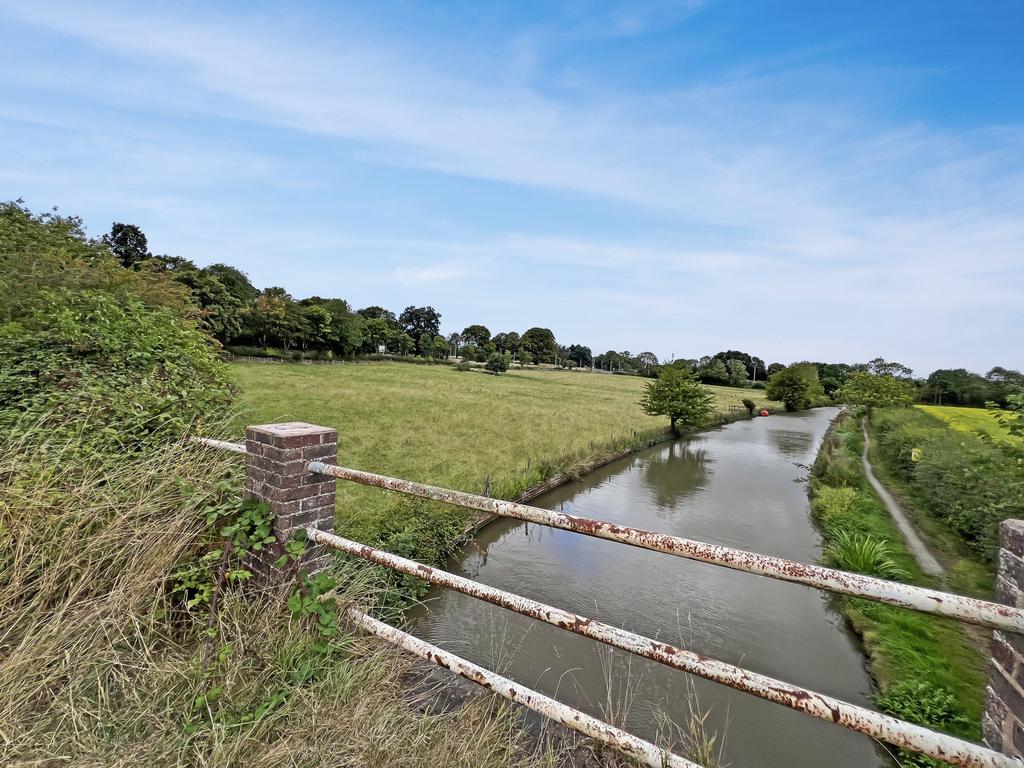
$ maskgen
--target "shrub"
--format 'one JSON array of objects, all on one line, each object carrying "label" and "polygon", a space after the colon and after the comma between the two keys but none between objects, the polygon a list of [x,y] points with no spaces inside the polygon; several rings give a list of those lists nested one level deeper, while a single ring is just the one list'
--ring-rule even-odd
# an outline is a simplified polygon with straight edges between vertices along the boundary
[{"label": "shrub", "polygon": [[509,361],[505,354],[497,352],[492,352],[487,358],[485,368],[490,371],[497,375],[508,370]]},{"label": "shrub", "polygon": [[826,559],[838,568],[888,579],[906,579],[909,574],[894,559],[887,541],[876,538],[870,534],[841,529],[825,547],[823,553]]},{"label": "shrub", "polygon": [[472,369],[473,367],[470,361],[464,359],[459,361],[453,366],[455,370],[462,372],[468,371]]},{"label": "shrub", "polygon": [[742,401],[742,405],[747,409],[748,415],[752,416],[756,407],[756,403],[752,400],[748,398],[744,398]]},{"label": "shrub", "polygon": [[45,293],[32,313],[21,321],[0,326],[0,357],[6,362],[0,372],[0,429],[10,437],[31,430],[57,442],[74,438],[84,450],[115,453],[178,438],[191,426],[201,430],[201,423],[213,417],[230,402],[231,390],[224,365],[216,359],[212,345],[193,323],[167,309],[146,307],[138,298],[117,296],[94,289],[80,291],[64,290]]},{"label": "shrub", "polygon": [[[964,715],[955,695],[945,688],[931,683],[906,681],[893,686],[877,697],[876,702],[882,710],[899,718],[944,732],[957,734],[971,731],[973,727],[971,720]],[[911,752],[900,751],[901,765],[911,765],[923,768],[941,767],[947,764]]]}]

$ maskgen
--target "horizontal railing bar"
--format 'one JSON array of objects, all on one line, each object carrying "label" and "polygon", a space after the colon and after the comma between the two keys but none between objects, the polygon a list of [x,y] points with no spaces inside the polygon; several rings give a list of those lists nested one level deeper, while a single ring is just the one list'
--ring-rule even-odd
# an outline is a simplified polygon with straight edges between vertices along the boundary
[{"label": "horizontal railing bar", "polygon": [[348,608],[345,613],[350,620],[364,630],[425,660],[455,673],[509,700],[520,704],[540,714],[604,744],[627,756],[638,759],[651,768],[702,768],[699,765],[593,717],[435,646],[376,619],[354,608]]},{"label": "horizontal railing bar", "polygon": [[1021,763],[985,747],[751,671],[508,592],[313,528],[305,530],[311,541],[479,599],[609,645],[859,732],[892,745],[967,768],[1020,768]]},{"label": "horizontal railing bar", "polygon": [[756,553],[544,509],[524,504],[496,499],[319,462],[312,462],[307,465],[309,471],[401,493],[562,529],[741,571],[956,619],[991,628],[1024,634],[1024,610],[988,601]]},{"label": "horizontal railing bar", "polygon": [[192,440],[197,443],[216,448],[242,454],[246,454],[247,450],[245,445],[217,439],[202,437],[193,437]]}]

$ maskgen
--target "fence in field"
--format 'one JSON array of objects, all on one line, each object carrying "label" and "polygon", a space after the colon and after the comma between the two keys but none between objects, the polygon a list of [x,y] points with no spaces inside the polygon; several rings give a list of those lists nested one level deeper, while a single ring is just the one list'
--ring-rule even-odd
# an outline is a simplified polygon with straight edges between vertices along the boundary
[{"label": "fence in field", "polygon": [[[245,445],[200,438],[208,446],[246,454],[246,495],[265,501],[274,513],[278,546],[301,530],[313,544],[303,564],[311,572],[328,566],[332,549],[408,574],[609,645],[859,732],[885,743],[965,768],[1024,768],[1024,549],[1024,521],[1008,520],[1001,525],[997,603],[678,537],[338,466],[336,430],[294,422],[247,427]],[[493,515],[518,519],[727,568],[954,619],[993,630],[983,730],[984,745],[953,737],[891,716],[658,641],[334,535],[336,483],[338,479],[455,505]],[[394,628],[352,607],[346,612],[351,624],[652,766],[699,768],[695,763]],[[252,569],[260,579],[271,580],[280,575],[274,564],[280,552],[268,551],[252,560]]]}]

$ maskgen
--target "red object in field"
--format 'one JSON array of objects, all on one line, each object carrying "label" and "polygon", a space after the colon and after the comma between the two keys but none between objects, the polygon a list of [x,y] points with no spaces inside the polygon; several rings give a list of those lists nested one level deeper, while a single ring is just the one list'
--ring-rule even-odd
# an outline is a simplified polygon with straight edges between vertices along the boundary
[{"label": "red object in field", "polygon": [[760,416],[765,417],[769,416],[769,411],[767,410],[761,410],[760,412]]}]

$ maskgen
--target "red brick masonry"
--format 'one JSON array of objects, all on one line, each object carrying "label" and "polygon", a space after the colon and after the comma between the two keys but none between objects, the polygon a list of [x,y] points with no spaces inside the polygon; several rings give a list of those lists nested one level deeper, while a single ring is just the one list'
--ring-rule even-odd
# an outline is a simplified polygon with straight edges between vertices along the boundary
[{"label": "red brick masonry", "polygon": [[[267,502],[274,514],[274,533],[278,543],[267,551],[254,556],[249,565],[256,578],[263,581],[271,580],[275,572],[273,564],[283,552],[282,544],[297,530],[313,527],[332,533],[335,510],[336,480],[325,476],[309,473],[305,466],[311,461],[337,464],[337,430],[300,422],[285,423],[251,426],[246,429],[246,496]],[[303,567],[309,572],[314,572],[325,565],[332,555],[324,547],[312,547],[304,557]]]}]

